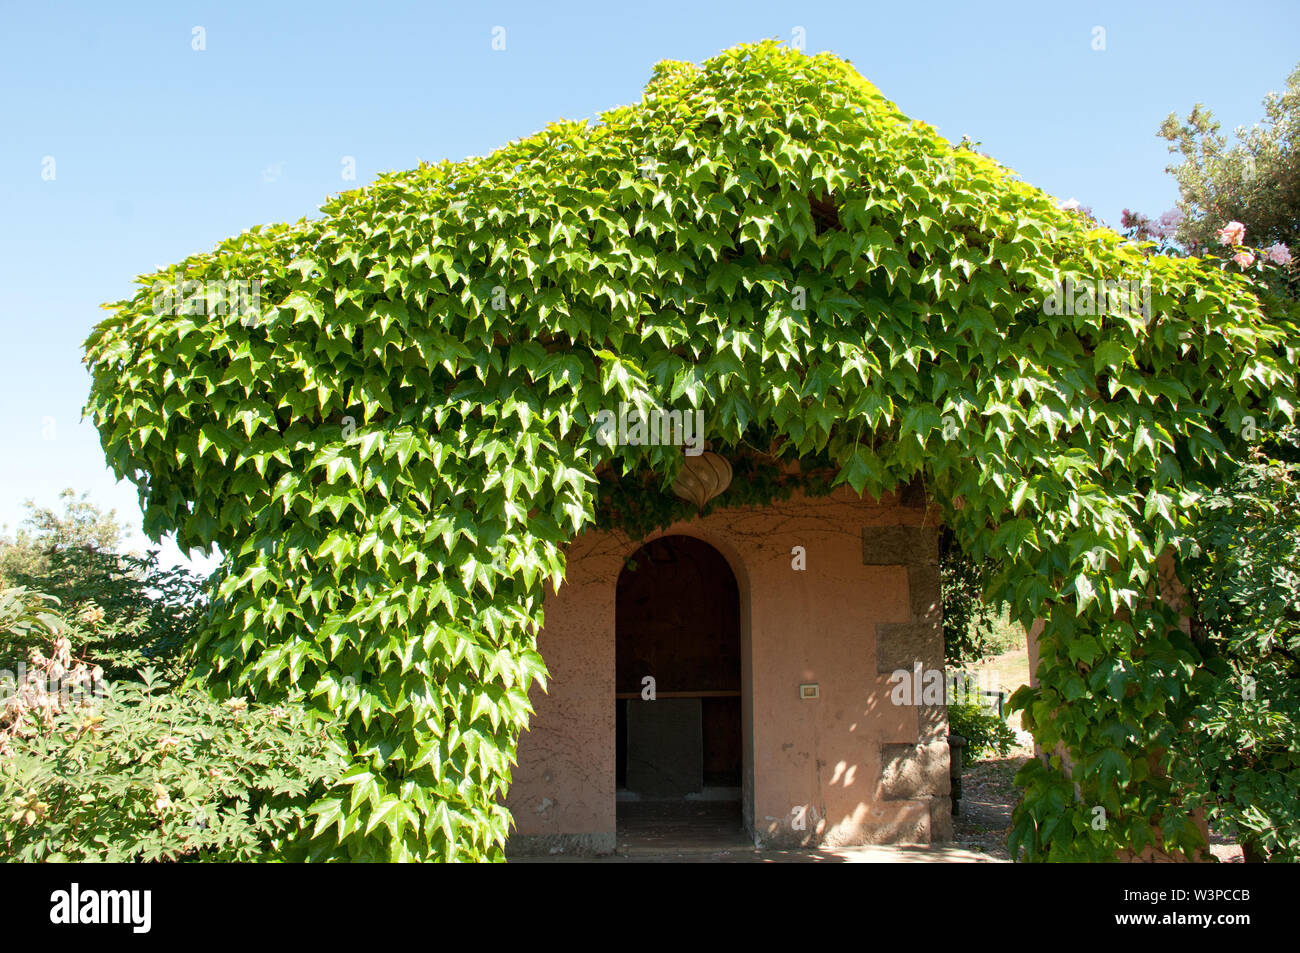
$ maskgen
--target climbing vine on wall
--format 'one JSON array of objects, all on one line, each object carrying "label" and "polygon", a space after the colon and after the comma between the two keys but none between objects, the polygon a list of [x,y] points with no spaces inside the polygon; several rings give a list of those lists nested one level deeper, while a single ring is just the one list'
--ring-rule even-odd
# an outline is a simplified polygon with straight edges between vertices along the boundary
[{"label": "climbing vine on wall", "polygon": [[[1156,828],[1180,844],[1191,836],[1167,811],[1177,793],[1152,780],[1147,755],[1167,741],[1188,662],[1165,613],[1141,605],[1157,555],[1176,541],[1197,489],[1231,454],[1247,416],[1264,427],[1293,414],[1296,324],[1261,307],[1247,278],[1212,260],[1151,258],[1067,211],[996,163],[905,117],[844,61],[763,43],[733,48],[702,64],[659,63],[642,101],[587,122],[560,122],[485,157],[389,174],[326,202],[318,219],[253,229],[163,271],[145,276],[86,342],[93,384],[89,407],[112,467],[138,484],[149,533],[175,532],[182,547],[219,546],[225,575],[196,653],[198,674],[219,694],[299,698],[328,714],[352,761],[339,786],[321,798],[291,857],[499,859],[510,822],[502,800],[533,685],[546,678],[536,646],[545,586],[563,580],[565,543],[604,513],[653,523],[673,514],[643,504],[681,465],[679,447],[602,444],[591,423],[618,404],[702,410],[716,448],[756,447],[777,461],[820,460],[856,491],[877,495],[919,478],[971,556],[1002,567],[993,589],[1023,618],[1046,615],[1041,686],[1024,704],[1039,741],[1071,756],[1031,777],[1014,836],[1028,856],[1099,856]],[[1046,307],[1047,288],[1065,279],[1141,281],[1150,293],[1151,315]],[[1109,812],[1105,830],[1090,825],[1097,804]]]}]

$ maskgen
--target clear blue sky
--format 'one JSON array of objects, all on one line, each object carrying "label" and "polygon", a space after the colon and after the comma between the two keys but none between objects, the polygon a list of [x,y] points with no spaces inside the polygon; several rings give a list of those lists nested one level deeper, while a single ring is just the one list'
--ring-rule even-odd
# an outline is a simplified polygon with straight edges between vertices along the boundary
[{"label": "clear blue sky", "polygon": [[[997,3],[759,2],[547,3],[225,2],[33,3],[0,1],[0,226],[0,522],[13,532],[27,497],[49,504],[68,485],[119,511],[142,546],[134,488],[111,478],[92,427],[79,419],[89,386],[80,348],[103,303],[128,295],[133,277],[202,250],[253,224],[310,217],[327,196],[421,161],[480,155],[559,118],[579,119],[636,100],[656,60],[701,60],[736,43],[774,37],[790,41],[802,27],[808,52],[828,50],[848,59],[910,116],[927,121],[952,141],[968,135],[1025,178],[1060,198],[1076,197],[1114,225],[1123,206],[1159,214],[1177,200],[1164,142],[1153,135],[1164,115],[1204,102],[1228,130],[1261,118],[1260,100],[1300,62],[1300,3],[1292,0],[1248,4],[1179,2]],[[356,157],[356,182],[341,180],[344,156]],[[492,49],[493,27],[505,28],[505,50]],[[1095,27],[1105,29],[1105,51],[1092,49]],[[194,27],[202,27],[206,50],[194,50]],[[54,179],[43,178],[46,156],[54,159]]]}]

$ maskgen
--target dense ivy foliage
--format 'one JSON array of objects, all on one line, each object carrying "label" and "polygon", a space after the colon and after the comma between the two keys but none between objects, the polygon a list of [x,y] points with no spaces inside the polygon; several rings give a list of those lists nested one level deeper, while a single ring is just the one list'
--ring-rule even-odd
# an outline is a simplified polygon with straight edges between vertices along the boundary
[{"label": "dense ivy foliage", "polygon": [[[1184,669],[1168,615],[1139,605],[1157,555],[1175,540],[1197,484],[1227,458],[1248,414],[1263,422],[1292,414],[1295,325],[1263,312],[1246,278],[1207,260],[1150,258],[1067,211],[996,163],[908,119],[842,60],[785,50],[770,42],[730,50],[702,64],[660,63],[641,102],[586,122],[560,122],[485,157],[392,174],[327,202],[319,219],[251,230],[140,282],[86,342],[94,383],[89,407],[113,468],[137,481],[149,531],[221,548],[229,560],[199,652],[200,672],[220,692],[302,697],[333,717],[354,762],[299,851],[315,858],[499,858],[510,820],[500,801],[543,663],[535,649],[545,583],[563,580],[563,546],[601,513],[639,528],[672,516],[652,499],[681,464],[680,447],[602,444],[592,420],[621,404],[702,409],[714,449],[778,461],[824,461],[856,491],[879,495],[919,477],[968,553],[1002,568],[990,597],[1010,601],[1018,618],[1046,615],[1043,679],[1026,715],[1044,744],[1069,750],[1082,800],[1058,764],[1032,777],[1015,836],[1029,856],[1095,856],[1142,837],[1174,795],[1145,777],[1146,751],[1166,740]],[[1147,281],[1154,313],[1096,316],[1044,307],[1046,287],[1066,277]],[[261,281],[259,315],[222,314],[221,281]],[[176,307],[167,292],[185,280],[212,282]],[[1109,810],[1108,830],[1091,829],[1093,804]]]}]

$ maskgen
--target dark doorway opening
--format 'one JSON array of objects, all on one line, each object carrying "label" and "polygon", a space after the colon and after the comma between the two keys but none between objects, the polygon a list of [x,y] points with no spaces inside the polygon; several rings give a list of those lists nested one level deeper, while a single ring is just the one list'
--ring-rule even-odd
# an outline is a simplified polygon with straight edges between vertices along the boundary
[{"label": "dark doorway opening", "polygon": [[738,585],[729,564],[716,549],[690,536],[667,536],[646,544],[629,559],[618,579],[616,610],[616,697],[618,820],[621,839],[676,837],[685,839],[742,833],[741,796],[743,762],[740,604]]}]

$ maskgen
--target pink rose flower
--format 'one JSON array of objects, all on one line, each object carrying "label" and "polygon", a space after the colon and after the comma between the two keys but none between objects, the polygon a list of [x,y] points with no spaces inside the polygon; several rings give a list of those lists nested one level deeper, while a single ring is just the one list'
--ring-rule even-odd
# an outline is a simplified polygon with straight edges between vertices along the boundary
[{"label": "pink rose flower", "polygon": [[1266,255],[1268,259],[1276,264],[1286,266],[1292,261],[1292,256],[1287,245],[1281,242],[1276,242],[1266,250]]},{"label": "pink rose flower", "polygon": [[1234,255],[1232,260],[1238,264],[1241,268],[1245,269],[1255,262],[1255,257],[1253,253],[1245,251],[1241,251]]},{"label": "pink rose flower", "polygon": [[1238,245],[1244,242],[1245,226],[1241,223],[1233,221],[1218,230],[1217,235],[1218,240],[1221,244],[1228,245]]}]

